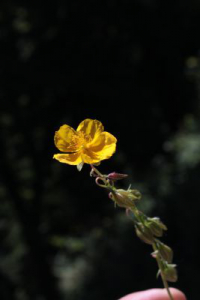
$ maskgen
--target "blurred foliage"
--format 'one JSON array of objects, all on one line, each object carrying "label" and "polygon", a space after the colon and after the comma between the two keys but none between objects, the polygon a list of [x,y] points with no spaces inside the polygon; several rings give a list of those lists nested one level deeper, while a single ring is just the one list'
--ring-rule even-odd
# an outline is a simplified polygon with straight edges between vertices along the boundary
[{"label": "blurred foliage", "polygon": [[200,121],[200,60],[199,56],[200,2],[195,0],[170,1],[166,2],[151,0],[83,2],[79,0],[51,2],[47,5],[34,2],[25,3],[13,0],[0,2],[0,104],[1,151],[0,168],[0,295],[1,299],[32,300],[62,299],[79,300],[115,300],[130,292],[162,285],[156,278],[156,266],[149,253],[150,249],[135,237],[131,222],[127,219],[123,210],[115,209],[105,193],[97,187],[89,176],[89,167],[85,165],[80,174],[74,167],[62,165],[51,159],[56,151],[53,142],[54,132],[64,123],[75,127],[86,117],[99,119],[108,131],[118,137],[118,148],[114,157],[100,166],[101,171],[107,173],[114,171],[130,174],[121,185],[126,188],[130,183],[144,194],[140,203],[141,209],[152,216],[159,215],[169,228],[164,240],[174,249],[180,279],[176,286],[186,292],[188,299],[196,299],[198,284],[198,241],[200,229],[198,225],[200,186]]}]

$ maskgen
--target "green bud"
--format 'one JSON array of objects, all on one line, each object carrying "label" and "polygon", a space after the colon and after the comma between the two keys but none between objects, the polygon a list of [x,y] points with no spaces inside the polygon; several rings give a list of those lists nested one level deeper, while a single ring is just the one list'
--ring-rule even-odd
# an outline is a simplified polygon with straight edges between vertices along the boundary
[{"label": "green bud", "polygon": [[152,221],[158,225],[161,229],[166,230],[167,230],[167,228],[165,224],[159,219],[161,218],[155,217],[150,219],[152,220]]},{"label": "green bud", "polygon": [[122,189],[117,189],[116,192],[117,193],[121,194],[123,197],[128,198],[133,201],[135,200],[139,200],[141,198],[141,194],[138,190],[130,189],[126,190]]},{"label": "green bud", "polygon": [[154,242],[154,238],[152,233],[148,228],[143,226],[142,223],[138,223],[135,227],[136,233],[137,236],[144,242],[148,244],[151,244],[151,246]]},{"label": "green bud", "polygon": [[135,206],[134,201],[138,199],[140,199],[141,195],[139,191],[135,190],[130,190],[118,189],[109,193],[109,197],[114,201],[115,201],[118,206],[126,208],[132,208]]},{"label": "green bud", "polygon": [[109,194],[109,198],[113,200],[119,207],[130,208],[134,207],[134,205],[133,201],[123,194],[117,191],[118,192],[110,192]]},{"label": "green bud", "polygon": [[163,230],[167,230],[167,227],[159,220],[161,219],[154,217],[156,218],[147,218],[146,222],[145,220],[145,225],[150,229],[153,235],[157,237],[161,237],[163,234]]},{"label": "green bud", "polygon": [[146,225],[151,231],[154,236],[157,237],[162,237],[163,233],[163,231],[156,223],[150,222],[150,223]]},{"label": "green bud", "polygon": [[129,196],[133,199],[131,200],[140,200],[142,196],[140,192],[138,190],[134,189],[128,189],[127,192],[129,192]]},{"label": "green bud", "polygon": [[174,264],[167,264],[163,271],[163,273],[165,277],[166,280],[170,282],[176,282],[178,278],[176,267],[176,265]]},{"label": "green bud", "polygon": [[157,248],[158,248],[160,254],[164,260],[170,264],[171,262],[172,264],[173,256],[173,251],[170,247],[159,241],[157,244]]}]

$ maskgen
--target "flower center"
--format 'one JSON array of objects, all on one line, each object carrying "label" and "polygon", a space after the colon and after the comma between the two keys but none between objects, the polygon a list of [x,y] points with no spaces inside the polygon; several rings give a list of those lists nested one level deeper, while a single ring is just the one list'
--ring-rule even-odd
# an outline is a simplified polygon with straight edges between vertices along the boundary
[{"label": "flower center", "polygon": [[92,140],[91,136],[88,135],[83,132],[79,131],[81,132],[77,132],[78,135],[73,136],[72,141],[75,147],[76,149],[77,147],[77,151],[81,149],[79,148],[87,148],[87,144]]}]

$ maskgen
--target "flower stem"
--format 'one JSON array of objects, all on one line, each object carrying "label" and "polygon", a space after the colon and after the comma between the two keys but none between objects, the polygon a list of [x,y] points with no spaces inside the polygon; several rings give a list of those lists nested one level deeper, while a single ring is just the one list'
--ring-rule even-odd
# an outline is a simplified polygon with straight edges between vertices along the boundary
[{"label": "flower stem", "polygon": [[[169,296],[170,300],[174,300],[174,299],[170,291],[169,286],[167,280],[166,280],[163,272],[163,268],[162,263],[160,257],[160,255],[156,256],[156,258],[160,272],[163,284]],[[156,250],[157,252],[157,247],[155,242],[152,246],[155,252]]]},{"label": "flower stem", "polygon": [[93,171],[95,171],[95,172],[99,177],[103,178],[104,177],[103,174],[102,174],[97,170],[99,169],[96,169],[92,164],[90,165]]},{"label": "flower stem", "polygon": [[[165,288],[168,294],[170,300],[174,300],[174,299],[170,291],[166,277],[164,271],[163,259],[156,242],[156,238],[151,234],[149,237],[147,234],[146,238],[144,235],[145,240],[142,241],[144,241],[151,244],[153,248],[153,250],[158,253],[155,257],[158,265],[160,276],[161,274],[162,281]],[[101,187],[107,188],[109,190],[113,193],[114,193],[116,189],[114,183],[114,182],[110,181],[106,175],[104,175],[100,172],[91,164],[91,177],[92,175],[97,178],[96,179],[96,184]],[[136,206],[131,203],[131,206],[128,207],[127,205],[123,207],[126,207],[127,216],[129,216],[128,213],[129,209],[133,214],[135,218],[136,219],[132,221],[136,224],[134,225],[137,226],[137,224],[142,224],[144,229],[145,227],[145,221],[147,218],[143,213],[138,210]],[[121,206],[122,205],[121,201],[116,203]],[[100,179],[104,184],[98,183]],[[126,202],[126,204],[130,204],[130,202]],[[146,232],[149,234],[151,233]]]},{"label": "flower stem", "polygon": [[[106,179],[105,175],[104,175],[100,172],[92,165],[90,165],[92,170],[94,171],[92,172],[95,172],[97,176],[98,177],[104,182],[105,186],[105,187],[109,189],[110,187],[112,190],[112,186],[110,184],[109,180]],[[98,183],[98,180],[95,182],[100,186]]]}]

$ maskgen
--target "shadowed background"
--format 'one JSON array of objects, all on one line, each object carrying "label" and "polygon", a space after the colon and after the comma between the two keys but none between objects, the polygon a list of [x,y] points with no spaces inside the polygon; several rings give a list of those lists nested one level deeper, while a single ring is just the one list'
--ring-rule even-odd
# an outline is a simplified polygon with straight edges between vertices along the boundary
[{"label": "shadowed background", "polygon": [[118,137],[117,153],[109,160],[103,161],[99,168],[104,173],[112,172],[129,173],[129,178],[120,183],[120,187],[127,188],[130,183],[144,194],[139,208],[150,216],[160,216],[169,229],[162,240],[174,249],[174,262],[178,264],[179,280],[174,286],[183,290],[190,299],[196,299],[199,273],[197,264],[199,252],[197,244],[199,238],[200,154],[200,98],[200,65],[199,58],[200,4],[198,0],[184,1],[129,0],[117,1],[58,1],[44,3],[12,1],[1,1],[0,8],[0,135],[1,146],[0,171],[0,299],[36,300],[115,300],[130,292],[155,287],[162,287],[161,279],[156,279],[157,266],[155,261],[150,257],[151,247],[139,241],[135,236],[132,223],[126,218],[124,210],[115,208],[105,192],[95,185],[94,180],[89,176],[90,168],[86,164],[81,172],[74,167],[58,163],[51,158],[58,152],[53,143],[54,132],[64,123],[76,128],[81,121],[87,118],[100,120],[107,131]]}]

